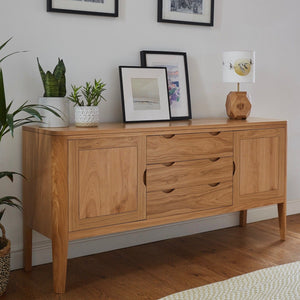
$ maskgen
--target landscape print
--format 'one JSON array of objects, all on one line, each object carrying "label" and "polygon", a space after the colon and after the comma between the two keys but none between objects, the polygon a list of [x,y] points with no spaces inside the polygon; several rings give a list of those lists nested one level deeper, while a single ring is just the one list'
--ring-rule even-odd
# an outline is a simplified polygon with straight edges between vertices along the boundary
[{"label": "landscape print", "polygon": [[133,106],[134,110],[160,110],[161,106],[160,105],[159,88],[158,83],[158,79],[156,78],[132,78],[131,80],[132,90],[133,102]]}]

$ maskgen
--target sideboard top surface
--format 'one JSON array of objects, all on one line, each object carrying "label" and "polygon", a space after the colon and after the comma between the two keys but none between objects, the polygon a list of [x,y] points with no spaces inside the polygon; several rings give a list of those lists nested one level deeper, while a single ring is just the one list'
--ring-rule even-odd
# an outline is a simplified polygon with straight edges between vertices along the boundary
[{"label": "sideboard top surface", "polygon": [[240,130],[248,128],[249,126],[252,128],[256,126],[260,127],[273,126],[285,127],[288,121],[260,118],[249,118],[246,120],[231,120],[227,118],[204,118],[202,119],[195,119],[180,121],[156,122],[121,123],[100,123],[98,127],[82,128],[71,126],[63,128],[50,128],[40,127],[36,125],[32,126],[23,126],[23,130],[28,131],[51,135],[65,136],[76,135],[97,134],[101,133],[105,134],[114,133],[137,133],[144,133],[156,131],[165,131],[163,132],[178,130],[217,130],[220,128],[230,130]]}]

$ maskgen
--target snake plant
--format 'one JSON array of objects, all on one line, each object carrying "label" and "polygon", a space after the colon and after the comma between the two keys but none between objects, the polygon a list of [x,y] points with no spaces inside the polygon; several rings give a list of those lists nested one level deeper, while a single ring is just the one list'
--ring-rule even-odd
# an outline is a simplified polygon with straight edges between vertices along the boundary
[{"label": "snake plant", "polygon": [[44,97],[64,97],[66,94],[66,80],[65,75],[66,69],[64,63],[62,59],[58,58],[58,62],[56,66],[55,67],[53,72],[48,71],[45,73],[41,66],[38,57],[37,59],[38,65],[44,88]]},{"label": "snake plant", "polygon": [[[0,143],[4,135],[10,132],[13,137],[14,135],[14,130],[19,127],[26,124],[33,123],[42,123],[43,117],[40,112],[40,110],[47,110],[51,112],[56,116],[60,117],[58,113],[54,110],[49,107],[43,105],[35,104],[28,104],[28,102],[24,103],[15,110],[11,112],[13,101],[11,101],[7,106],[6,102],[3,75],[2,69],[0,66]],[[0,199],[0,205],[7,205],[12,207],[21,208],[20,201],[17,197],[13,196],[6,196],[1,198]],[[10,171],[0,171],[0,179],[6,177],[13,181],[14,175],[23,175],[19,173]],[[0,58],[0,63],[10,56],[25,51],[17,51]],[[11,38],[1,45],[0,46],[0,52],[11,39]],[[5,208],[0,211],[0,220],[2,218]],[[21,114],[23,116],[18,116]]]}]

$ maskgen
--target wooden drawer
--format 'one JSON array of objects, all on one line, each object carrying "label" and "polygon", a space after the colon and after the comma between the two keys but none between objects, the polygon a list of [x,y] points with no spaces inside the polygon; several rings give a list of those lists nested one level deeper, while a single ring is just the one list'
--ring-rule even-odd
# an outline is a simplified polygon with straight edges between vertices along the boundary
[{"label": "wooden drawer", "polygon": [[233,132],[217,132],[213,133],[201,133],[168,135],[148,136],[147,139],[147,164],[166,162],[170,162],[192,160],[204,158],[217,157],[232,156],[233,152]]},{"label": "wooden drawer", "polygon": [[168,164],[156,164],[147,166],[147,175],[146,179],[147,185],[147,192],[167,190],[176,188],[190,187],[210,183],[215,184],[221,182],[232,180],[233,168],[233,161],[231,157],[216,158],[197,160],[180,162],[176,162]]},{"label": "wooden drawer", "polygon": [[232,196],[232,181],[227,182],[222,182],[215,186],[203,185],[187,188],[176,189],[164,192],[162,191],[151,192],[147,193],[147,219],[151,219],[165,217],[180,214],[190,213],[197,211],[213,209],[233,205]]}]

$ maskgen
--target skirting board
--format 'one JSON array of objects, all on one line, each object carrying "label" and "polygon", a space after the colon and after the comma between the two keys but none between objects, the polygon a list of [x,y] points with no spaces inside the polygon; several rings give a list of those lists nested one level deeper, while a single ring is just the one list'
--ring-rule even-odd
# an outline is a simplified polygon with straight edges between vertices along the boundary
[{"label": "skirting board", "polygon": [[[239,213],[228,214],[199,219],[149,228],[135,230],[128,232],[114,234],[81,240],[71,241],[69,244],[68,258],[72,258],[119,249],[158,241],[173,238],[230,227],[239,225]],[[52,250],[50,241],[33,242],[33,265],[38,265],[52,262]],[[249,210],[248,213],[248,223],[250,223],[277,217],[277,207],[273,205]],[[23,249],[12,249],[11,254],[11,270],[23,268]],[[290,215],[300,213],[300,200],[295,201],[289,201],[287,204],[287,214]]]}]

